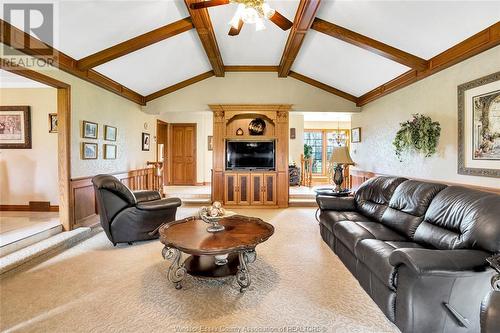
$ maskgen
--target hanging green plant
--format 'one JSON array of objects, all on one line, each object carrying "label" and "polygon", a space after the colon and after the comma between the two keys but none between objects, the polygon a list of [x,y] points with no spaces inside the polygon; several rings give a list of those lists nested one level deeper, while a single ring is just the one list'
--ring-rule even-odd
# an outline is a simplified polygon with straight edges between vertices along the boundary
[{"label": "hanging green plant", "polygon": [[414,114],[412,119],[402,123],[400,123],[401,127],[394,138],[393,145],[395,148],[395,154],[402,163],[402,153],[405,151],[415,151],[424,154],[425,157],[431,157],[436,151],[440,135],[441,128],[439,122],[432,121],[431,117],[419,114]]},{"label": "hanging green plant", "polygon": [[304,145],[304,158],[306,158],[307,159],[312,157],[313,149],[311,145],[305,144]]}]

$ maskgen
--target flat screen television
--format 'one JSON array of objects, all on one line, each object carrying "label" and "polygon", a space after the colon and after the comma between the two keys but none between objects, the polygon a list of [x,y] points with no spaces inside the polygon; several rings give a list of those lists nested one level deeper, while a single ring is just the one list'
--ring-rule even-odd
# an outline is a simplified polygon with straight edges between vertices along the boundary
[{"label": "flat screen television", "polygon": [[261,141],[228,140],[226,143],[226,170],[249,170],[254,169],[275,170],[275,140]]}]

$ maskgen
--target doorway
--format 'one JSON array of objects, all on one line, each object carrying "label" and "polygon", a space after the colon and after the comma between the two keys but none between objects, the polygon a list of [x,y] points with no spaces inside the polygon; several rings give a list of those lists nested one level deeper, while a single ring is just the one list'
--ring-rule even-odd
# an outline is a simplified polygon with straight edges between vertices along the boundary
[{"label": "doorway", "polygon": [[167,185],[169,181],[168,176],[168,170],[170,169],[168,165],[168,123],[157,119],[157,144],[156,157],[156,161],[162,163],[160,185],[162,189],[164,185]]},{"label": "doorway", "polygon": [[170,185],[196,185],[197,181],[196,164],[196,155],[197,151],[196,142],[196,129],[197,125],[192,123],[186,123],[180,124],[170,124],[170,152],[168,160],[169,160],[170,180]]}]

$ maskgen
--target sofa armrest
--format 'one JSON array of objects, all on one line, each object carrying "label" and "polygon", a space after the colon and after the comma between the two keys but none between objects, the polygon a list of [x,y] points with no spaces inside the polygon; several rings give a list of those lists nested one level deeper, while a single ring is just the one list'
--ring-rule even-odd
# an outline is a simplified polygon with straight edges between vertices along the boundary
[{"label": "sofa armrest", "polygon": [[137,209],[145,211],[155,211],[171,209],[175,209],[180,206],[181,206],[181,200],[178,198],[167,198],[165,199],[157,200],[138,203],[136,207]]},{"label": "sofa armrest", "polygon": [[137,191],[133,191],[137,203],[144,202],[161,199],[161,195],[158,191],[146,190],[141,190]]},{"label": "sofa armrest", "polygon": [[428,274],[452,273],[470,271],[483,271],[489,266],[485,259],[492,255],[484,251],[467,249],[459,250],[439,250],[412,248],[396,249],[389,257],[390,264],[394,266],[403,265],[407,266],[410,270],[419,275]]},{"label": "sofa armrest", "polygon": [[320,209],[323,210],[348,211],[356,210],[355,202],[354,197],[337,197],[322,195],[318,195],[316,198],[316,202],[318,203]]}]

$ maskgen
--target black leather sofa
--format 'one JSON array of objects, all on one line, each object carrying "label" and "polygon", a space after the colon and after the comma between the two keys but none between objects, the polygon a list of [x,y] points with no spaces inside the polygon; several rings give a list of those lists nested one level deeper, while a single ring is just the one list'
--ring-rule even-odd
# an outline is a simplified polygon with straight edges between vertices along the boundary
[{"label": "black leather sofa", "polygon": [[158,233],[151,233],[163,223],[174,221],[177,209],[181,204],[181,200],[177,198],[172,198],[162,199],[160,193],[156,191],[135,191],[133,192],[129,189],[115,177],[111,175],[96,175],[92,180],[96,195],[97,201],[97,206],[101,225],[110,241],[115,245],[118,243],[130,243],[135,241],[148,240],[158,238]]},{"label": "black leather sofa", "polygon": [[481,301],[491,289],[489,280],[495,274],[486,261],[491,254],[500,251],[500,195],[460,187],[424,182],[395,177],[375,177],[362,184],[353,197],[338,198],[318,195],[320,230],[323,240],[328,244],[384,313],[402,332],[429,333],[446,332],[455,333],[480,331],[480,315]]}]

